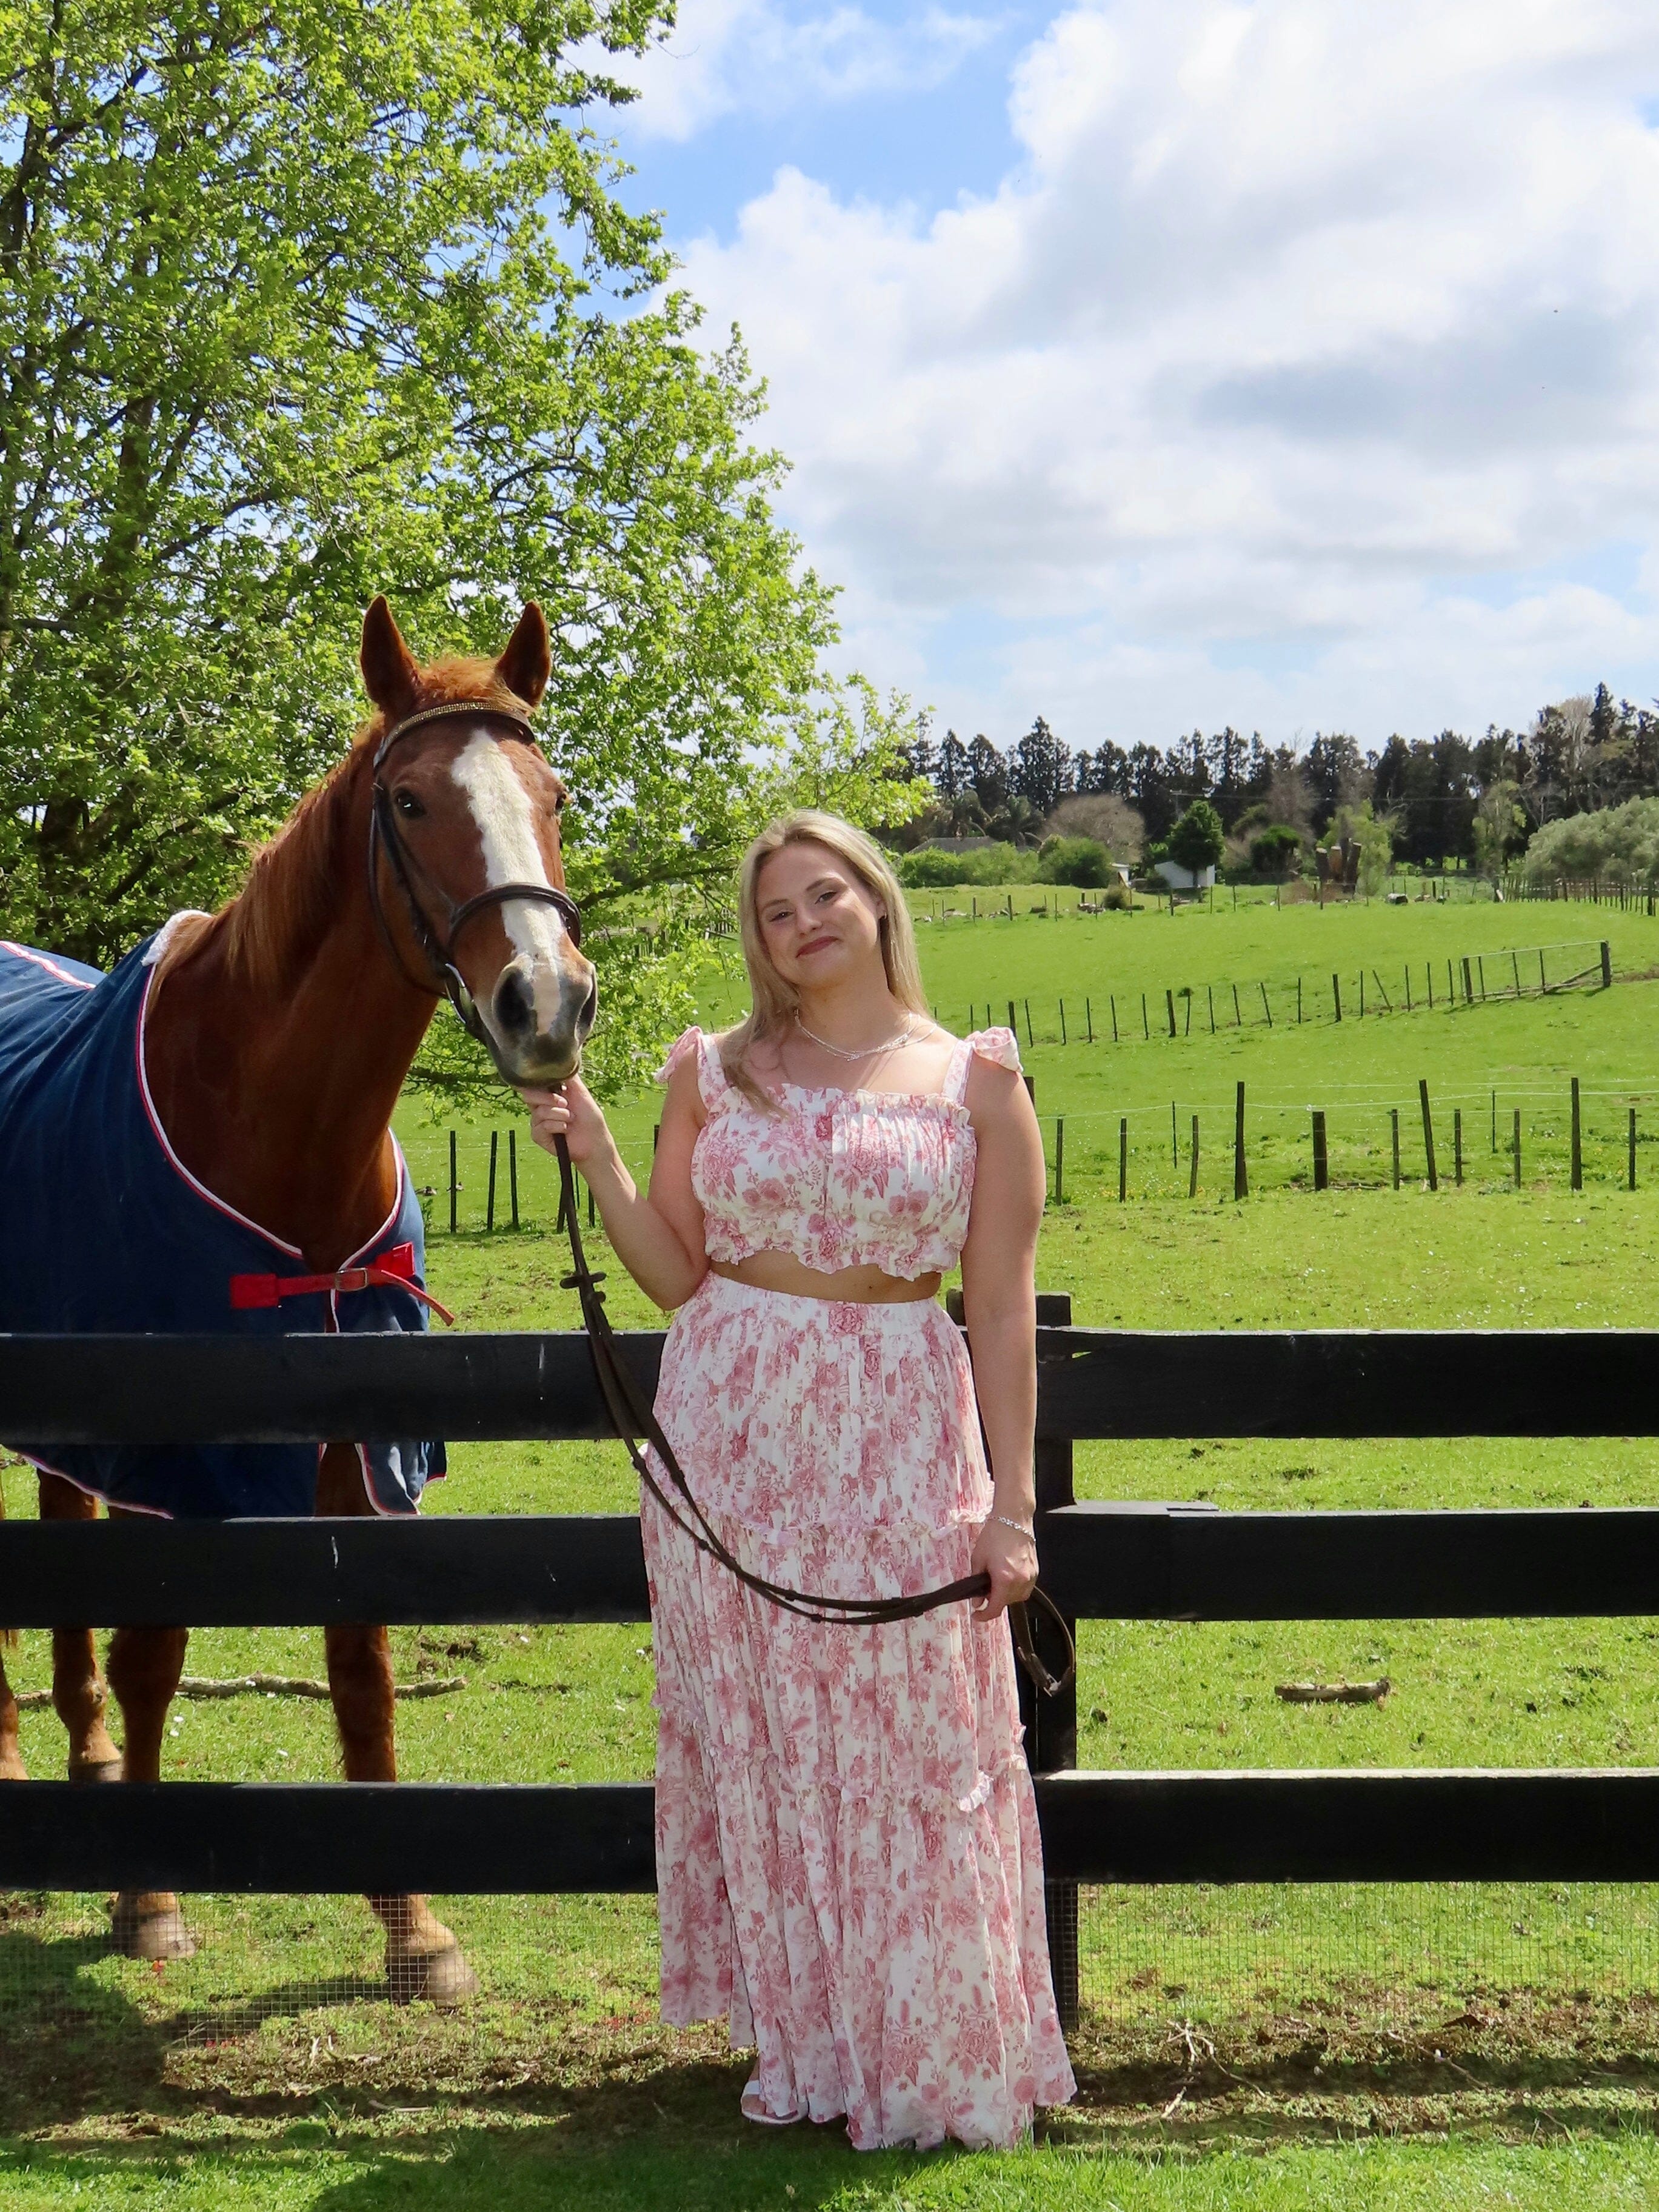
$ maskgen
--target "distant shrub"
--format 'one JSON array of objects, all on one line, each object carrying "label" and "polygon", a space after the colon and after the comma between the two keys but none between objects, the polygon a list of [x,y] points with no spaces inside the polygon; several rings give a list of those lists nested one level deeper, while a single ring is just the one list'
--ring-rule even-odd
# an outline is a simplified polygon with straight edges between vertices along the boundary
[{"label": "distant shrub", "polygon": [[1277,876],[1285,873],[1294,866],[1302,842],[1299,832],[1287,825],[1275,823],[1249,841],[1249,851],[1251,867],[1258,874]]},{"label": "distant shrub", "polygon": [[1615,807],[1566,817],[1548,824],[1535,834],[1521,865],[1530,879],[1582,878],[1610,874],[1645,878],[1659,873],[1659,798],[1638,798]]},{"label": "distant shrub", "polygon": [[901,855],[896,864],[900,882],[909,887],[922,889],[948,888],[961,885],[994,885],[1034,880],[1036,872],[1035,855],[1019,855],[1010,843],[1000,843],[969,853],[955,854],[925,848]]},{"label": "distant shrub", "polygon": [[1088,889],[1104,889],[1117,878],[1106,847],[1091,838],[1060,836],[1046,841],[1038,858],[1037,879],[1048,883]]}]

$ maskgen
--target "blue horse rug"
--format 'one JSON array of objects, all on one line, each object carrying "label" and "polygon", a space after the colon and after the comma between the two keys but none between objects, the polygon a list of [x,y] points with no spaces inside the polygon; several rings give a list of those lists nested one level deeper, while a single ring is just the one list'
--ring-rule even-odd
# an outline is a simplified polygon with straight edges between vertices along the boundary
[{"label": "blue horse rug", "polygon": [[[9,1332],[282,1334],[425,1330],[422,1217],[399,1150],[398,1200],[387,1221],[337,1275],[307,1275],[301,1253],[215,1198],[177,1159],[151,1103],[144,1066],[144,1018],[154,969],[152,938],[109,972],[0,940],[0,1328]],[[239,1444],[218,1446],[33,1445],[20,1438],[11,1448],[85,1491],[121,1505],[182,1517],[307,1516],[313,1511],[320,1445]],[[358,1444],[368,1499],[383,1514],[413,1512],[427,1480],[446,1472],[441,1443],[398,1440]]]}]

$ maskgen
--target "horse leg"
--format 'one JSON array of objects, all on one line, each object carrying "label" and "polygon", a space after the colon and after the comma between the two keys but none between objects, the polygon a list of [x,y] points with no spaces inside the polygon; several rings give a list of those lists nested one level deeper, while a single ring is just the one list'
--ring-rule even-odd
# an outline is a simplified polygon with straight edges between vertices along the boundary
[{"label": "horse leg", "polygon": [[[19,1741],[19,1710],[4,1671],[3,1662],[0,1660],[0,1781],[19,1781],[27,1779],[27,1771],[22,1760]],[[0,1637],[0,1648],[3,1648],[5,1639]]]},{"label": "horse leg", "polygon": [[[328,1677],[346,1778],[350,1781],[392,1782],[396,1777],[393,1680],[387,1632],[384,1626],[340,1625],[325,1629]],[[433,1913],[424,1896],[382,1893],[368,1900],[386,1929],[388,1990],[396,2002],[423,1998],[442,2006],[458,2006],[477,1993],[478,1981],[453,1935]],[[371,1512],[356,1449],[331,1443],[321,1455],[316,1506],[319,1516],[353,1517]]]},{"label": "horse leg", "polygon": [[[123,1715],[125,1739],[124,1781],[154,1782],[160,1780],[161,1747],[167,1710],[182,1672],[189,1632],[185,1629],[125,1628],[116,1630],[108,1649],[108,1676]],[[127,1956],[152,1960],[190,1957],[196,1950],[174,1893],[121,1891],[113,1902],[112,1935],[116,1948]]]},{"label": "horse leg", "polygon": [[[122,1758],[106,1732],[104,1718],[108,1693],[98,1667],[93,1633],[89,1628],[58,1628],[52,1633],[53,1680],[52,1701],[70,1739],[68,1776],[72,1782],[114,1782],[121,1777]],[[43,1473],[39,1479],[40,1519],[85,1522],[97,1518],[97,1501],[60,1477]]]}]

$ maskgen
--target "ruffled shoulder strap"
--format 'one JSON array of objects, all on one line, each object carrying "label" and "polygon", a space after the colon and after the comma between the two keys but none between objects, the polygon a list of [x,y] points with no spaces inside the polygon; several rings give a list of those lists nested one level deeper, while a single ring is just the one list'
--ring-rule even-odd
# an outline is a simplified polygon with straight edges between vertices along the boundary
[{"label": "ruffled shoulder strap", "polygon": [[977,1056],[1017,1073],[1022,1068],[1018,1043],[1014,1032],[1004,1026],[974,1033],[957,1044],[948,1071],[944,1096],[960,1103],[964,1097],[969,1071],[973,1058]]},{"label": "ruffled shoulder strap", "polygon": [[717,1040],[695,1025],[685,1030],[674,1043],[653,1079],[665,1086],[682,1063],[694,1055],[697,1063],[700,1094],[706,1107],[712,1107],[729,1092],[731,1087],[720,1061]]}]

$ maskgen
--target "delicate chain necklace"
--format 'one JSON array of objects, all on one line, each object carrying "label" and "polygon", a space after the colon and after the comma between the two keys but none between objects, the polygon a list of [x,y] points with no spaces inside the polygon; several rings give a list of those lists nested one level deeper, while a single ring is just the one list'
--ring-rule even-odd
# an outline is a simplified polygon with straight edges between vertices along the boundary
[{"label": "delicate chain necklace", "polygon": [[915,1033],[914,1023],[908,1020],[904,1029],[899,1033],[870,1047],[850,1050],[838,1047],[822,1038],[806,1026],[797,1011],[794,1017],[795,1024],[804,1036],[835,1057],[850,1062],[865,1060],[895,1048],[908,1042]]}]

